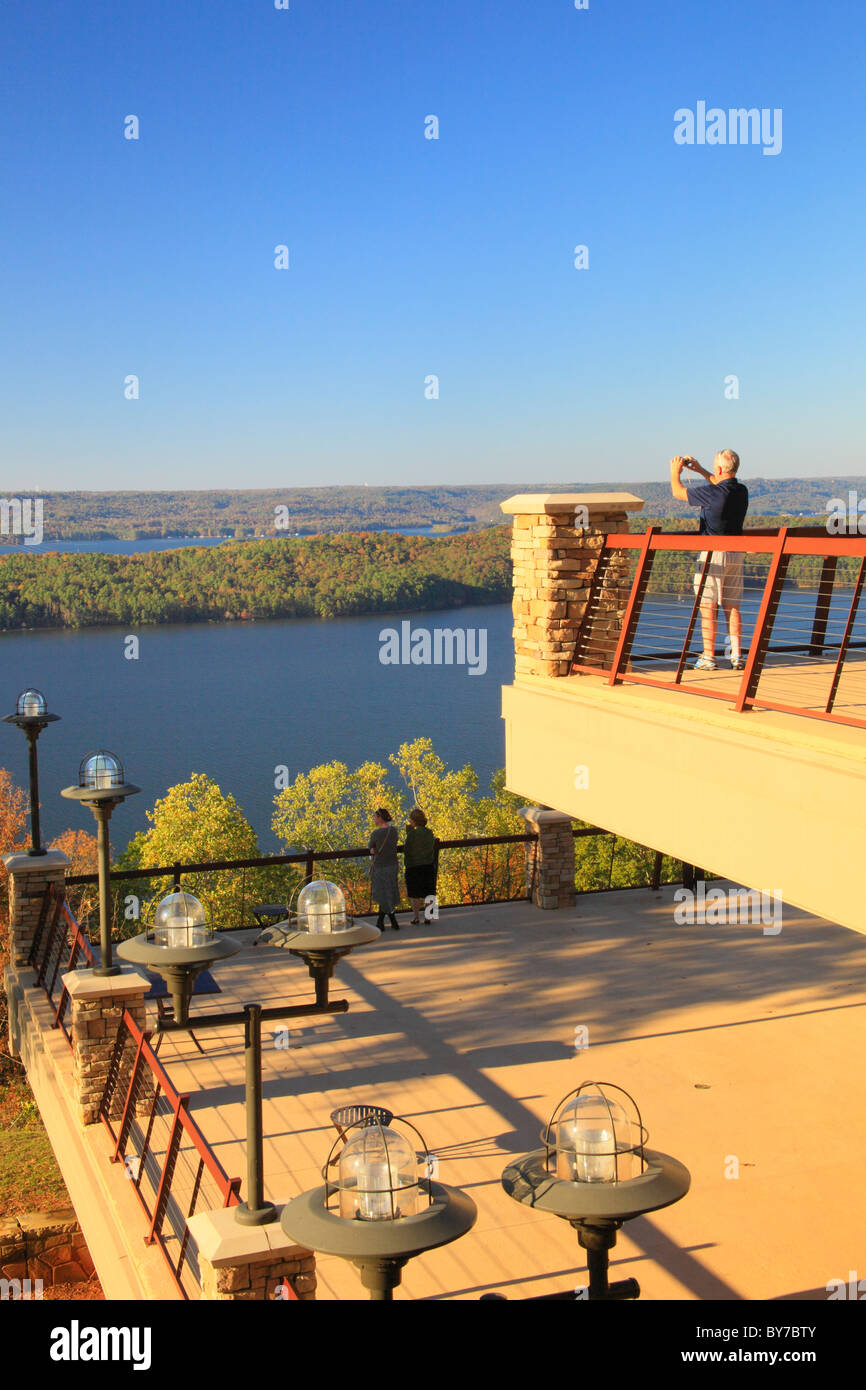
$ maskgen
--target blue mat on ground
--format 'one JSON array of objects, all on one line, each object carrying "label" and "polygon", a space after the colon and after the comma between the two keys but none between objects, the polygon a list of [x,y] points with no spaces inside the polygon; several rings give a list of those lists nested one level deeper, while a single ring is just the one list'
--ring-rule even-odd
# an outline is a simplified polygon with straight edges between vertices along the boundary
[{"label": "blue mat on ground", "polygon": [[[147,976],[151,983],[151,988],[145,996],[145,1000],[152,1000],[168,996],[167,986],[163,978],[154,972],[137,965],[136,969]],[[220,988],[208,970],[204,970],[196,979],[193,986],[193,996],[213,994],[221,992]]]}]

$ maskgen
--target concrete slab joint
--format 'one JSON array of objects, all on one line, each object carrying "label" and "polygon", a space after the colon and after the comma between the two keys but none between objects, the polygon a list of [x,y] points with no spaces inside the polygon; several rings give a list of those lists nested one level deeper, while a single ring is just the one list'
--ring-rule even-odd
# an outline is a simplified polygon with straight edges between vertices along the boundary
[{"label": "concrete slab joint", "polygon": [[[502,512],[513,517],[511,554],[514,574],[513,607],[516,675],[568,676],[574,652],[606,533],[628,531],[628,512],[643,508],[644,500],[627,493],[589,493],[520,494],[501,503]],[[622,615],[612,611],[610,618],[615,624]]]},{"label": "concrete slab joint", "polygon": [[527,892],[535,906],[546,909],[573,908],[576,898],[574,885],[575,867],[574,842],[571,818],[566,814],[546,808],[531,806],[520,809],[520,814],[536,837],[526,845],[526,878]]},{"label": "concrete slab joint", "polygon": [[232,1208],[197,1213],[188,1221],[190,1233],[196,1244],[201,1277],[202,1301],[273,1301],[280,1297],[284,1278],[289,1280],[300,1301],[313,1301],[316,1295],[315,1253],[288,1241],[279,1223],[282,1208],[278,1206],[276,1219],[262,1227],[239,1226]]}]

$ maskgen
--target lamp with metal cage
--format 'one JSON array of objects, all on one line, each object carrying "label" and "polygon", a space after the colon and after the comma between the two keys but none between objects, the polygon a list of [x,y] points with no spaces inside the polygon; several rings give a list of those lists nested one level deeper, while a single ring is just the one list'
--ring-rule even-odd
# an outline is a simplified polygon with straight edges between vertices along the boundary
[{"label": "lamp with metal cage", "polygon": [[141,790],[138,786],[126,782],[123,766],[119,758],[105,750],[99,750],[84,758],[80,764],[77,785],[64,788],[61,793],[64,798],[76,800],[90,808],[97,822],[97,838],[99,889],[101,964],[95,970],[96,975],[109,976],[119,973],[120,967],[113,965],[110,917],[110,851],[108,824],[115,807],[127,798]]},{"label": "lamp with metal cage", "polygon": [[290,901],[286,920],[265,928],[256,939],[255,945],[270,945],[286,949],[304,961],[314,982],[316,1004],[327,1004],[329,983],[338,961],[357,946],[370,943],[381,936],[379,929],[368,923],[355,920],[347,908],[346,895],[341,885],[329,880],[316,880],[299,886],[294,895],[294,907]]},{"label": "lamp with metal cage", "polygon": [[203,970],[217,961],[229,958],[240,950],[240,946],[219,933],[208,923],[204,907],[198,898],[188,892],[174,891],[163,898],[156,906],[153,925],[144,932],[120,945],[117,953],[124,960],[154,971],[164,979],[172,998],[175,1021],[183,1026],[189,1022],[189,1008],[195,980]]},{"label": "lamp with metal cage", "polygon": [[49,723],[59,721],[60,717],[48,711],[45,696],[38,689],[31,687],[21,692],[17,698],[15,713],[3,717],[3,721],[19,727],[28,739],[31,846],[27,854],[32,857],[44,856],[47,852],[41,841],[38,781],[38,760],[36,744],[39,736]]},{"label": "lamp with metal cage", "polygon": [[[585,1082],[561,1100],[542,1134],[544,1147],[516,1159],[504,1169],[501,1182],[508,1195],[518,1202],[561,1217],[572,1225],[587,1255],[590,1301],[639,1298],[640,1289],[636,1279],[608,1283],[609,1251],[616,1243],[616,1233],[625,1221],[675,1203],[686,1194],[691,1183],[688,1171],[677,1159],[646,1147],[648,1136],[635,1100],[626,1092],[608,1082]],[[572,1293],[548,1298],[575,1297]]]},{"label": "lamp with metal cage", "polygon": [[[397,1116],[386,1125],[369,1112],[347,1127],[334,1142],[323,1168],[324,1186],[308,1191],[286,1205],[282,1215],[282,1228],[292,1240],[311,1249],[350,1260],[359,1269],[362,1283],[374,1301],[391,1301],[406,1263],[413,1257],[458,1239],[474,1225],[477,1213],[474,1202],[461,1191],[430,1179],[431,1158],[420,1132],[408,1121]],[[337,1180],[328,1177],[340,1144]]]}]

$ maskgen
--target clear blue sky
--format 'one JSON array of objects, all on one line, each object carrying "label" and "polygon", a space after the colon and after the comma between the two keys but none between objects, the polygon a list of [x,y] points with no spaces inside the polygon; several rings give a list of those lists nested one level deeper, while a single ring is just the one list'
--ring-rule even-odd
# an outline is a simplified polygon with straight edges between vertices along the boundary
[{"label": "clear blue sky", "polygon": [[[739,449],[746,474],[780,476],[860,472],[864,381],[863,4],[798,0],[594,0],[581,12],[568,0],[303,0],[277,12],[271,0],[160,0],[39,5],[17,2],[3,6],[0,104],[2,340],[0,347],[0,486],[27,489],[298,486],[307,484],[642,480],[664,475],[671,453]],[[783,151],[674,144],[674,111],[707,106],[783,109]],[[289,245],[291,269],[274,270],[274,246]],[[140,140],[122,138],[126,115],[140,117]],[[140,400],[123,399],[126,375],[140,377]],[[573,268],[575,244],[589,246],[589,270]],[[740,400],[724,399],[726,375],[739,376]],[[424,378],[440,377],[440,399],[425,400]],[[439,118],[440,140],[424,139],[425,116]]]}]

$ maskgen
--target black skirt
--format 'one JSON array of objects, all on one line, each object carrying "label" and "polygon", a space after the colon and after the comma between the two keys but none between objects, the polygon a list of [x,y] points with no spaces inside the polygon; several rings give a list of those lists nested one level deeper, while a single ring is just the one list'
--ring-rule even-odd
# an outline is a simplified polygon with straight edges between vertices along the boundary
[{"label": "black skirt", "polygon": [[435,867],[432,863],[406,867],[405,873],[407,896],[411,899],[422,899],[435,894],[436,888],[436,874]]}]

